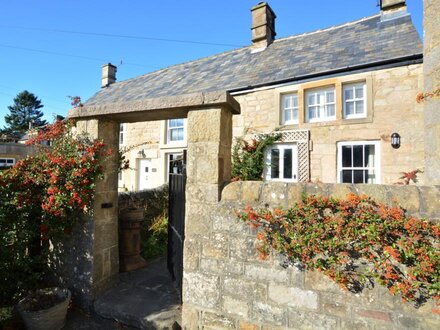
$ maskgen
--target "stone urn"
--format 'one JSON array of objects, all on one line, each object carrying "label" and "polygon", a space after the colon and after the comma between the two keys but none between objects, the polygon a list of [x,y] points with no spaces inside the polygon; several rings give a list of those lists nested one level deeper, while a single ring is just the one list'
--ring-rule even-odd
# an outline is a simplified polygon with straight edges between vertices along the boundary
[{"label": "stone urn", "polygon": [[56,287],[37,290],[18,302],[17,309],[25,324],[27,329],[32,330],[61,330],[65,325],[67,312],[71,297],[70,290]]},{"label": "stone urn", "polygon": [[144,216],[144,212],[143,208],[129,208],[121,211],[119,215],[119,237],[120,271],[125,272],[135,270],[146,266],[146,261],[140,256],[141,246],[141,227]]}]

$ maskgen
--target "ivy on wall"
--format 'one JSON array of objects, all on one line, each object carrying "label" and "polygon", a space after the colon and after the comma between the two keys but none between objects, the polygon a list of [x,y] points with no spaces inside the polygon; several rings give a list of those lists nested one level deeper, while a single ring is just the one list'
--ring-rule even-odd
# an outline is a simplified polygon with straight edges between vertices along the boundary
[{"label": "ivy on wall", "polygon": [[339,199],[315,196],[304,196],[302,200],[287,210],[265,208],[256,210],[248,206],[245,210],[237,212],[238,217],[257,229],[258,250],[262,259],[267,258],[272,250],[286,255],[290,263],[309,270],[316,270],[326,275],[344,289],[353,292],[358,292],[377,283],[386,286],[392,295],[400,294],[403,300],[414,302],[417,307],[432,298],[438,303],[440,296],[440,225],[429,221],[408,216],[401,207],[390,207],[377,203],[368,197],[349,194],[346,199]]}]

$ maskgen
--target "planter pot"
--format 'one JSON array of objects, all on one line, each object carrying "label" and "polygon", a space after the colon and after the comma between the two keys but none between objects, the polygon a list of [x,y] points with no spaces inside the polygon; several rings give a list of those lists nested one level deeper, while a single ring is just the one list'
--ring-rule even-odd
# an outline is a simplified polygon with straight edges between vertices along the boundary
[{"label": "planter pot", "polygon": [[63,328],[65,324],[67,311],[71,297],[71,293],[68,289],[56,288],[49,288],[38,290],[21,300],[18,304],[17,309],[23,320],[28,330],[58,330]]},{"label": "planter pot", "polygon": [[123,272],[130,271],[145,267],[147,263],[140,255],[141,247],[140,249],[141,237],[141,227],[144,216],[144,212],[142,208],[136,209],[128,209],[123,211],[119,216],[119,240],[120,262],[120,271]]}]

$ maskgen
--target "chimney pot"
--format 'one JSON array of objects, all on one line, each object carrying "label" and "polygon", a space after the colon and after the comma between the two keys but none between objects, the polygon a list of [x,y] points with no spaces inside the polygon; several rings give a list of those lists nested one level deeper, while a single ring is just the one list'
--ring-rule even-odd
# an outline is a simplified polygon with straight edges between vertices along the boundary
[{"label": "chimney pot", "polygon": [[102,82],[101,87],[103,88],[107,87],[112,84],[115,83],[116,79],[116,77],[117,67],[110,63],[109,63],[102,65]]},{"label": "chimney pot", "polygon": [[263,50],[269,46],[274,40],[276,35],[275,28],[275,23],[276,15],[268,4],[264,2],[261,2],[255,6],[251,9],[252,17],[252,47],[254,52]]}]

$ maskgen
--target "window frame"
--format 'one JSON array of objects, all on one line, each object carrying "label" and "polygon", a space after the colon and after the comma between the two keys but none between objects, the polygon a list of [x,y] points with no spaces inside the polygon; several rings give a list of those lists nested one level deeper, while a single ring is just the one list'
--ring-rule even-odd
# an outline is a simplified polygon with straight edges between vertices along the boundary
[{"label": "window frame", "polygon": [[[373,169],[375,173],[375,182],[373,183],[363,182],[363,184],[381,184],[381,140],[364,140],[362,141],[343,141],[337,143],[337,183],[342,183],[342,172],[345,168],[345,170],[369,170]],[[364,167],[366,166],[358,167],[351,166],[349,167],[342,167],[342,146],[365,146],[367,145],[374,145],[375,149],[375,155],[374,166]],[[363,151],[363,157],[365,157],[364,150]]]},{"label": "window frame", "polygon": [[[175,119],[170,119],[166,120],[166,144],[181,144],[186,142],[186,118],[177,118]],[[183,129],[183,135],[181,140],[171,140],[171,131],[176,129]],[[171,120],[182,120],[183,124],[180,126],[174,127],[170,127],[170,124]]]},{"label": "window frame", "polygon": [[[265,149],[265,167],[264,171],[263,176],[266,181],[294,182],[298,182],[298,147],[297,143],[275,143]],[[272,161],[271,156],[271,152],[274,148],[282,151],[282,155],[284,155],[284,150],[288,149],[292,149],[292,178],[286,178],[282,177],[274,178],[271,177],[271,163]],[[280,161],[279,171],[284,177],[284,157],[280,155],[279,159]]]},{"label": "window frame", "polygon": [[[337,106],[337,100],[336,85],[327,86],[322,87],[310,89],[305,89],[304,91],[305,101],[305,105],[304,109],[306,116],[306,121],[309,123],[325,122],[332,121],[336,120]],[[319,114],[323,113],[322,112],[326,113],[328,105],[333,105],[334,109],[334,116],[320,116],[317,118],[310,118],[310,112],[309,107],[318,107]],[[316,94],[324,92],[324,97],[325,103],[316,103],[312,105],[309,104],[309,94]],[[327,92],[333,92],[333,102],[327,102]]]},{"label": "window frame", "polygon": [[[166,166],[166,174],[165,172],[166,182],[170,181],[169,180],[169,176],[171,173],[171,166],[170,168],[171,160],[171,156],[176,157],[176,158],[180,156],[181,156],[181,159],[177,159],[175,160],[182,161],[182,165],[183,165],[184,157],[184,152],[183,150],[181,151],[172,152],[168,152],[165,154]],[[178,172],[177,174],[179,174]]]},{"label": "window frame", "polygon": [[120,124],[119,133],[119,146],[123,146],[125,142],[126,125],[123,123]]},{"label": "window frame", "polygon": [[[4,169],[5,168],[13,167],[15,165],[16,161],[16,159],[12,157],[0,157],[0,160],[2,160],[5,162],[0,162],[0,168]],[[7,162],[10,161],[12,162]]]},{"label": "window frame", "polygon": [[[291,125],[298,124],[299,122],[299,110],[300,110],[298,93],[296,90],[295,92],[287,93],[281,95],[281,124],[284,125]],[[285,99],[289,97],[295,97],[296,99],[296,107],[292,105],[292,107],[286,108],[285,105]],[[291,111],[292,118],[295,118],[294,114],[296,110],[296,119],[286,120],[286,111]]]},{"label": "window frame", "polygon": [[[343,114],[343,118],[345,119],[349,119],[366,118],[367,116],[367,84],[364,80],[360,82],[354,82],[344,83],[342,86],[342,92]],[[349,99],[348,102],[353,102],[356,108],[356,103],[357,102],[362,101],[363,103],[363,113],[357,114],[347,114],[347,100],[345,94],[345,90],[348,88],[356,88],[354,87],[359,86],[362,85],[363,91],[363,97],[364,98],[360,99],[356,97],[355,89],[353,89],[353,94],[354,98],[353,99]]]}]

